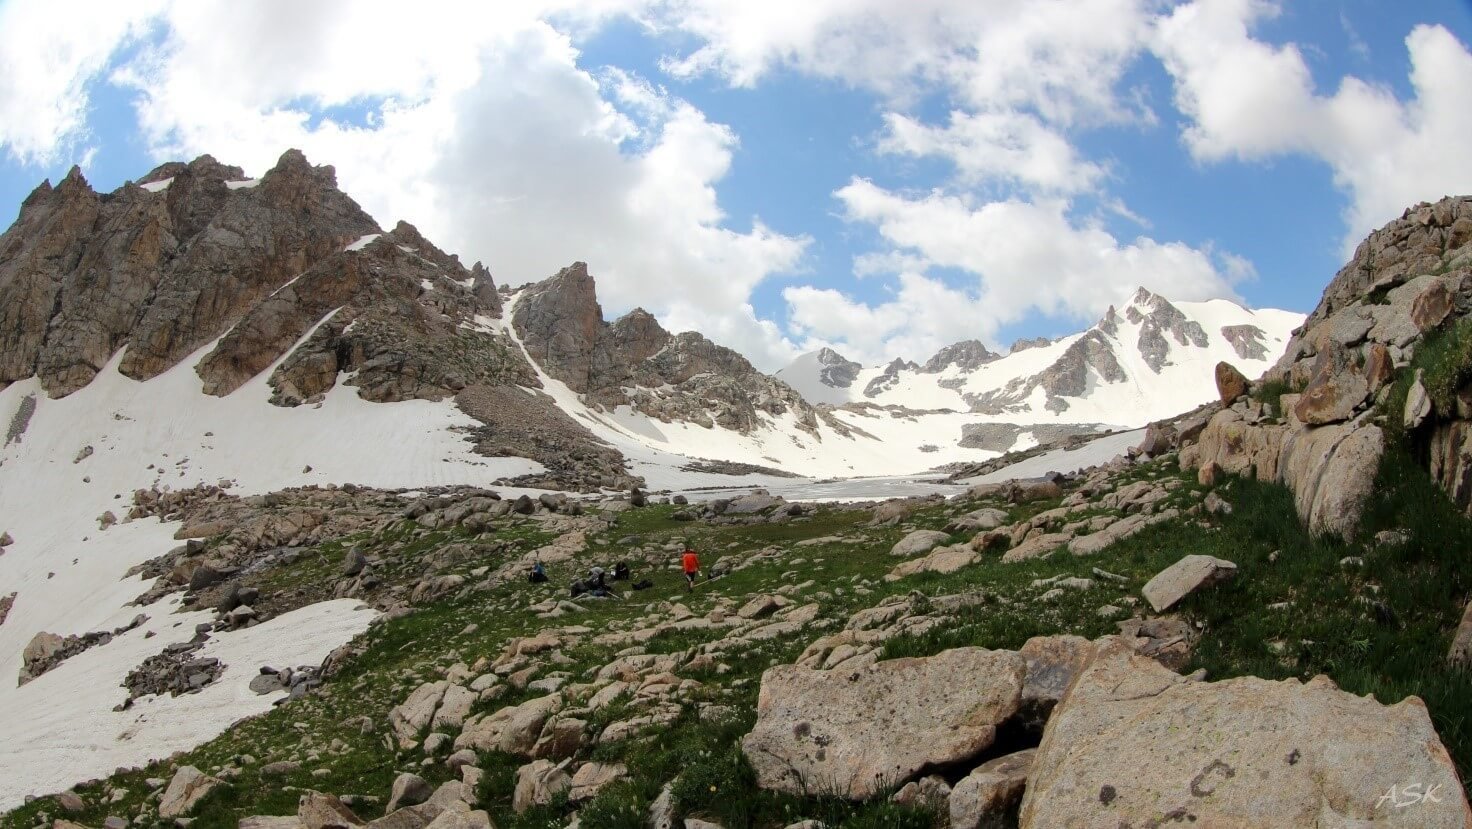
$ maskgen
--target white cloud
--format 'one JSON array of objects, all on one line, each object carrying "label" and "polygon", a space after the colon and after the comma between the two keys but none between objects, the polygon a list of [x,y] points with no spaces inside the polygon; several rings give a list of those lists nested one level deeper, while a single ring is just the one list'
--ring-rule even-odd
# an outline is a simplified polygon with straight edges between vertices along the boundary
[{"label": "white cloud", "polygon": [[1301,51],[1293,44],[1277,46],[1252,38],[1252,26],[1276,13],[1276,6],[1261,0],[1197,0],[1160,19],[1153,46],[1175,81],[1177,107],[1191,119],[1182,137],[1193,155],[1202,161],[1257,160],[1297,152],[1320,158],[1332,168],[1336,184],[1351,195],[1344,246],[1347,252],[1368,232],[1417,202],[1472,189],[1472,83],[1472,53],[1443,26],[1419,25],[1405,38],[1411,64],[1412,100],[1401,102],[1391,90],[1348,75],[1332,96],[1319,94]]},{"label": "white cloud", "polygon": [[73,154],[73,160],[87,156],[85,121],[89,100],[88,83],[123,45],[142,33],[144,23],[155,14],[162,3],[151,0],[123,3],[108,0],[72,0],[68,2],[12,0],[0,5],[0,143],[15,160],[29,164],[48,164]]},{"label": "white cloud", "polygon": [[955,164],[964,183],[977,184],[993,181],[1013,182],[1033,191],[1070,194],[1091,190],[1105,175],[1104,167],[1081,158],[1065,137],[1030,114],[1008,111],[970,114],[962,111],[952,111],[948,126],[940,127],[924,124],[908,116],[892,113],[886,115],[886,132],[879,145],[880,151],[917,156],[940,156]]},{"label": "white cloud", "polygon": [[[976,205],[962,197],[936,192],[918,198],[897,194],[860,178],[836,192],[849,220],[873,225],[884,239],[904,254],[921,256],[932,266],[962,270],[976,277],[976,302],[962,304],[974,318],[973,330],[985,334],[1032,313],[1059,314],[1090,322],[1111,304],[1119,302],[1141,285],[1174,299],[1189,300],[1235,296],[1231,281],[1246,275],[1241,260],[1232,257],[1217,265],[1210,251],[1143,238],[1123,243],[1098,225],[1075,223],[1068,215],[1066,202],[1009,200]],[[934,314],[955,297],[935,296]]]},{"label": "white cloud", "polygon": [[789,307],[791,321],[798,334],[806,337],[804,352],[835,344],[845,356],[871,366],[899,357],[924,360],[944,346],[965,339],[994,339],[997,320],[976,296],[920,274],[908,272],[900,274],[894,298],[872,306],[856,301],[836,290],[802,286],[789,287],[782,293]]},{"label": "white cloud", "polygon": [[[594,74],[578,64],[579,54],[568,36],[524,8],[476,4],[472,20],[437,5],[407,17],[389,3],[378,7],[343,0],[335,7],[313,5],[281,36],[281,9],[220,3],[182,3],[170,12],[160,44],[115,72],[114,80],[137,89],[139,119],[160,157],[191,157],[204,151],[256,173],[271,165],[285,147],[301,147],[314,162],[334,164],[341,187],[384,224],[406,218],[446,249],[485,262],[499,281],[515,284],[543,278],[578,258],[588,262],[609,314],[642,305],[677,328],[681,318],[710,323],[748,303],[752,291],[764,278],[796,268],[808,240],[774,231],[755,217],[738,217],[745,229],[735,228],[720,206],[714,184],[727,174],[738,139],[732,130],[646,80],[616,68]],[[771,362],[792,354],[773,326],[750,320],[725,325],[727,344]],[[319,114],[322,107],[365,108],[367,122]]]}]

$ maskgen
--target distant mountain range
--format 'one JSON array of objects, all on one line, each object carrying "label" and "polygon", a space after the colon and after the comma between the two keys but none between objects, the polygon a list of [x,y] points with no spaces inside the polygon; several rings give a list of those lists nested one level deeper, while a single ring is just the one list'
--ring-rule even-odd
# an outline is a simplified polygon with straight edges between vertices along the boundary
[{"label": "distant mountain range", "polygon": [[804,354],[775,375],[813,402],[855,412],[896,407],[913,410],[922,421],[927,413],[966,413],[975,417],[963,425],[959,444],[1005,451],[1023,434],[1105,426],[1117,428],[1134,427],[1193,408],[1215,396],[1213,369],[1219,360],[1235,364],[1246,376],[1257,376],[1272,365],[1304,315],[1280,310],[1249,310],[1229,301],[1175,302],[1141,287],[1119,310],[1112,306],[1096,324],[1080,333],[1053,340],[1022,340],[1001,356],[974,339],[949,345],[921,364],[898,358],[884,365],[864,367],[829,348]]}]

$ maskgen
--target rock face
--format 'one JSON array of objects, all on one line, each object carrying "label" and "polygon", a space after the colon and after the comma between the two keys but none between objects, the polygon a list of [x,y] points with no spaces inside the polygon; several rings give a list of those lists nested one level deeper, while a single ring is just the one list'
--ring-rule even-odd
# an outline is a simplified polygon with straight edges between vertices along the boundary
[{"label": "rock face", "polygon": [[[1340,691],[1326,678],[1275,682],[1249,677],[1210,683],[1188,681],[1112,638],[1106,641],[1050,720],[1034,761],[1019,819],[1024,829],[1076,826],[1308,826],[1467,827],[1472,818],[1456,769],[1436,734],[1423,703],[1413,696],[1391,707]],[[1396,808],[1403,790],[1412,783],[1435,788],[1438,803],[1424,800],[1409,808]]]},{"label": "rock face", "polygon": [[997,360],[1000,356],[986,348],[984,344],[977,340],[966,340],[945,347],[935,354],[918,370],[923,373],[939,373],[953,366],[965,371],[972,371],[987,363]]},{"label": "rock face", "polygon": [[948,803],[950,829],[976,829],[985,824],[997,821],[1020,802],[1025,792],[1028,776],[1036,753],[1036,749],[1028,749],[990,761],[976,768],[953,787]]},{"label": "rock face", "polygon": [[[1262,380],[1303,392],[1282,394],[1278,401],[1238,400],[1214,414],[1194,447],[1183,438],[1182,463],[1189,467],[1217,466],[1223,471],[1282,482],[1293,490],[1298,513],[1315,532],[1348,537],[1356,532],[1384,450],[1385,436],[1376,422],[1376,406],[1399,371],[1405,369],[1426,334],[1462,322],[1472,309],[1472,197],[1455,197],[1410,208],[1401,218],[1370,234],[1326,289],[1320,303],[1289,343],[1283,356]],[[1406,428],[1423,432],[1430,474],[1464,510],[1472,510],[1472,428],[1472,407],[1462,405],[1461,399],[1472,400],[1468,387],[1437,403],[1418,377],[1403,408],[1392,413]]]},{"label": "rock face", "polygon": [[332,167],[312,167],[298,151],[289,151],[253,187],[231,187],[226,183],[245,179],[241,171],[204,156],[188,164],[168,164],[145,176],[144,182],[169,183],[162,189],[127,184],[108,196],[94,192],[76,168],[55,188],[45,183],[26,199],[17,222],[0,239],[0,361],[0,384],[37,374],[50,395],[59,397],[84,386],[122,345],[129,345],[119,370],[136,380],[153,377],[229,329],[258,300],[350,242],[377,229],[371,218],[337,188]]},{"label": "rock face", "polygon": [[764,674],[758,701],[756,726],[741,743],[762,787],[797,794],[832,794],[857,800],[868,798],[886,786],[902,784],[926,766],[952,763],[974,757],[994,741],[997,726],[1012,716],[1019,707],[1026,666],[1022,656],[1012,652],[959,647],[928,658],[897,659],[849,670],[822,671],[793,665],[776,666]]},{"label": "rock face", "polygon": [[819,379],[823,384],[836,388],[848,388],[853,384],[862,368],[861,364],[847,359],[830,348],[825,347],[818,352],[816,357],[820,366]]},{"label": "rock face", "polygon": [[565,383],[595,408],[610,409],[623,405],[665,422],[680,420],[747,433],[763,425],[765,417],[792,413],[801,429],[815,430],[819,421],[813,409],[789,386],[756,370],[745,358],[692,332],[670,335],[646,312],[638,308],[611,324],[605,323],[586,264],[578,261],[547,280],[524,289],[516,298],[511,314],[513,323],[529,355],[548,375]]}]

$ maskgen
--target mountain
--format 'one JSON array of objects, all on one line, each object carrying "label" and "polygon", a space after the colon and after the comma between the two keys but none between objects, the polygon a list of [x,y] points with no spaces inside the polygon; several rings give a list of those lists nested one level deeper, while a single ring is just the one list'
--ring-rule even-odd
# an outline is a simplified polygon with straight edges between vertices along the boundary
[{"label": "mountain", "polygon": [[[1028,426],[1132,428],[1191,409],[1215,397],[1211,368],[1225,360],[1253,377],[1270,367],[1303,319],[1301,314],[1270,309],[1250,310],[1228,301],[1174,302],[1141,288],[1118,309],[1111,307],[1097,323],[1081,333],[1053,340],[1018,341],[1004,357],[973,340],[949,345],[921,365],[898,358],[883,366],[863,368],[828,348],[802,356],[775,374],[812,401],[834,406],[836,418],[846,421],[843,410],[856,412],[895,406],[927,412],[969,413],[973,440],[985,433],[1014,435]],[[1008,449],[1010,442],[998,439],[986,443]]]}]

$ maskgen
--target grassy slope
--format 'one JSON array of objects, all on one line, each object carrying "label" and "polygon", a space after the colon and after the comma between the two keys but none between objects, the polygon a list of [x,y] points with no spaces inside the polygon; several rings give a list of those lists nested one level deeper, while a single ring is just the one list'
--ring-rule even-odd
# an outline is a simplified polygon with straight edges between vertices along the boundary
[{"label": "grassy slope", "polygon": [[[1284,488],[1248,480],[1231,480],[1219,492],[1236,506],[1231,515],[1207,520],[1189,516],[1154,527],[1088,559],[1060,553],[1048,559],[1008,565],[992,559],[949,576],[927,574],[887,585],[880,578],[896,563],[887,550],[907,530],[862,528],[867,513],[824,511],[811,520],[777,525],[714,527],[671,521],[669,506],[626,512],[584,559],[607,562],[624,557],[614,539],[637,533],[646,542],[691,538],[708,559],[775,546],[789,550],[782,559],[747,568],[687,595],[674,568],[655,572],[656,587],[629,601],[592,604],[588,611],[546,623],[519,609],[560,592],[573,567],[554,568],[552,585],[510,584],[460,601],[446,600],[370,630],[368,650],[320,693],[243,724],[178,760],[207,769],[239,764],[233,786],[199,810],[194,827],[233,827],[240,815],[292,813],[301,788],[384,797],[398,772],[414,769],[436,783],[447,776],[441,766],[421,767],[418,753],[397,751],[384,739],[387,711],[421,682],[438,678],[452,663],[496,656],[507,638],[569,623],[609,631],[645,615],[651,602],[679,601],[703,615],[723,596],[734,600],[815,578],[800,599],[821,595],[822,617],[835,623],[893,593],[985,591],[994,600],[955,615],[946,626],[918,638],[890,641],[884,656],[922,655],[965,644],[1014,649],[1032,635],[1068,632],[1093,637],[1116,630],[1097,610],[1104,604],[1125,604],[1153,574],[1188,553],[1229,558],[1241,567],[1236,580],[1185,601],[1182,613],[1203,628],[1193,663],[1217,679],[1248,674],[1277,679],[1327,673],[1348,690],[1392,703],[1414,693],[1426,700],[1439,732],[1465,775],[1472,767],[1472,675],[1444,668],[1444,654],[1472,581],[1465,555],[1472,546],[1472,526],[1398,449],[1386,457],[1366,537],[1381,529],[1407,528],[1411,540],[1402,546],[1355,545],[1308,538]],[[686,674],[707,684],[706,699],[732,707],[731,719],[703,723],[692,714],[648,737],[593,748],[593,759],[625,762],[633,779],[611,787],[581,810],[583,827],[637,827],[665,781],[678,780],[675,793],[684,814],[706,816],[727,826],[782,826],[801,818],[819,818],[834,826],[925,826],[931,816],[880,802],[858,805],[760,792],[738,748],[739,739],[751,726],[760,674],[767,666],[791,661],[821,629],[765,643],[729,663],[729,674]],[[480,758],[488,773],[483,797],[499,827],[562,827],[568,819],[563,803],[514,816],[508,807],[517,759],[490,755]],[[79,789],[91,803],[103,802],[103,788],[126,790],[120,801],[73,818],[95,826],[108,814],[129,815],[148,791],[143,778],[168,776],[166,764]],[[1032,580],[1062,574],[1089,577],[1096,566],[1127,577],[1121,586],[1098,578],[1094,588],[1042,603]],[[573,682],[613,658],[613,653],[586,644],[565,649]],[[390,541],[401,556],[428,554],[455,535],[400,532]],[[1197,484],[1167,461],[1132,470],[1127,477],[1181,478],[1172,500],[1184,505]],[[721,636],[719,630],[659,636],[646,649],[676,653]],[[48,798],[5,815],[4,827],[33,827],[40,812],[60,814]],[[496,534],[518,550],[531,549],[547,539],[528,525]],[[264,762],[289,758],[301,760],[303,769],[283,779],[262,779],[257,771]],[[795,541],[838,534],[863,535],[864,544],[792,548]],[[945,504],[914,516],[913,528],[938,528],[959,508]],[[1011,508],[1014,519],[1057,505],[1046,502]],[[1361,557],[1364,565],[1341,565],[1346,556]]]}]

